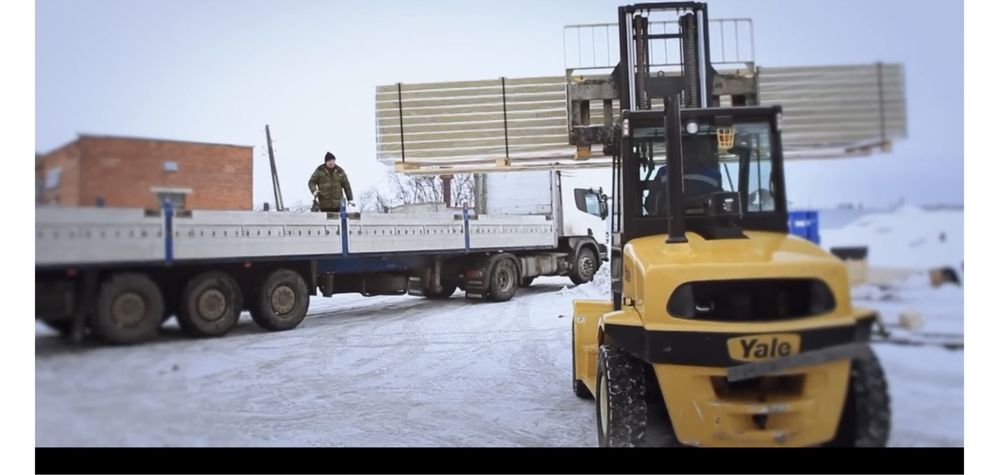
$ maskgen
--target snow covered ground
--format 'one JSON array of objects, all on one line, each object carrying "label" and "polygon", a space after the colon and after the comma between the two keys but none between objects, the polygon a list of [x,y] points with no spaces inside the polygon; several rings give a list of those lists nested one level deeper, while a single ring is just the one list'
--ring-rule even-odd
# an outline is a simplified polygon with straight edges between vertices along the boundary
[{"label": "snow covered ground", "polygon": [[[609,286],[603,273],[597,282],[573,288],[565,278],[541,278],[506,304],[468,301],[461,294],[442,302],[406,296],[366,298],[352,295],[313,299],[309,317],[296,330],[272,334],[256,327],[245,313],[238,327],[223,339],[193,340],[183,337],[173,322],[168,323],[163,336],[155,342],[134,347],[72,346],[38,324],[36,331],[36,446],[595,446],[594,402],[577,399],[570,390],[570,317],[572,299],[602,297]],[[963,446],[963,352],[934,345],[908,346],[881,343],[874,346],[887,372],[893,407],[891,446]],[[855,304],[877,309],[890,326],[908,308],[918,309],[924,325],[912,331],[891,328],[895,334],[912,336],[919,332],[963,335],[963,290],[954,284],[932,289],[924,273],[892,286],[856,288]]]},{"label": "snow covered ground", "polygon": [[245,314],[238,328],[221,340],[188,340],[171,327],[169,336],[151,344],[125,348],[89,347],[76,350],[53,336],[36,336],[36,445],[223,446],[270,445],[375,446],[518,446],[593,445],[593,403],[577,399],[570,391],[570,319],[559,316],[570,312],[572,295],[558,292],[568,280],[545,278],[519,293],[513,301],[496,305],[456,298],[440,303],[413,297],[338,297],[316,300],[302,326],[290,332],[268,333],[258,329]]},{"label": "snow covered ground", "polygon": [[[948,266],[961,273],[963,266],[963,210],[949,210],[927,211],[917,207],[905,206],[892,211],[869,214],[843,227],[836,229],[820,229],[820,236],[823,247],[866,246],[869,250],[868,258],[870,265],[880,267],[924,270],[932,268]],[[819,223],[822,227],[822,216],[820,212]]]}]

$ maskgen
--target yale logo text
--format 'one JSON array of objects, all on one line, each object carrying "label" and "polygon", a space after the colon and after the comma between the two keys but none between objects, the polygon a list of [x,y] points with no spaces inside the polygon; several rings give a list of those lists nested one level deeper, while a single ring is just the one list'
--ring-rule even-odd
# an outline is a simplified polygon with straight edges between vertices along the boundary
[{"label": "yale logo text", "polygon": [[727,343],[730,357],[738,361],[760,361],[794,355],[800,351],[800,334],[762,334],[737,337],[729,339]]}]

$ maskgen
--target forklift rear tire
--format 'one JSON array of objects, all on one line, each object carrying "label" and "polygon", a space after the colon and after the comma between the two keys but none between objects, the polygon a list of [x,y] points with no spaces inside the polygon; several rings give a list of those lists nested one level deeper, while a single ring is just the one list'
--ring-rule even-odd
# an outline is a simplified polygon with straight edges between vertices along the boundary
[{"label": "forklift rear tire", "polygon": [[238,283],[228,273],[213,271],[197,275],[189,281],[182,293],[177,318],[181,328],[187,334],[197,337],[207,337],[222,336],[231,330],[238,322],[243,306],[243,297]]},{"label": "forklift rear tire", "polygon": [[828,445],[836,447],[883,447],[887,445],[890,429],[890,401],[884,372],[875,354],[871,351],[867,356],[852,362],[847,397],[836,436]]},{"label": "forklift rear tire", "polygon": [[250,309],[252,319],[261,327],[271,331],[283,331],[292,329],[298,326],[305,317],[309,307],[309,292],[305,281],[298,272],[287,269],[278,269],[271,273],[262,283],[256,299]]},{"label": "forklift rear tire", "polygon": [[91,323],[91,328],[99,338],[113,344],[134,344],[154,339],[163,320],[164,302],[160,289],[148,276],[138,273],[119,273],[112,276],[101,284],[97,299],[97,307]]},{"label": "forklift rear tire", "polygon": [[645,372],[647,416],[646,432],[642,447],[649,447],[672,448],[685,447],[677,437],[661,391],[659,383],[654,371],[650,365],[644,365]]},{"label": "forklift rear tire", "polygon": [[508,258],[504,258],[497,261],[491,269],[489,299],[495,302],[500,302],[509,301],[515,294],[520,280],[516,265],[512,259]]},{"label": "forklift rear tire", "polygon": [[633,447],[643,445],[648,421],[648,413],[644,372],[644,363],[617,346],[611,345],[600,345],[597,365],[596,400],[596,415],[598,430],[598,443],[600,447]]},{"label": "forklift rear tire", "polygon": [[572,271],[568,274],[573,284],[580,285],[592,281],[598,266],[597,258],[595,252],[589,247],[582,247],[577,252]]}]

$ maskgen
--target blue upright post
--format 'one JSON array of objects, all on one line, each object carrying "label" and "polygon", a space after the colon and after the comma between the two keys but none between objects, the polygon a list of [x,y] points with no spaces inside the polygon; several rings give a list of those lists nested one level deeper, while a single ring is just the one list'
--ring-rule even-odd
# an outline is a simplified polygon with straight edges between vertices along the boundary
[{"label": "blue upright post", "polygon": [[174,211],[173,206],[170,200],[166,199],[163,203],[164,227],[165,263],[170,264],[173,259],[173,226],[172,226]]},{"label": "blue upright post", "polygon": [[339,213],[341,230],[341,235],[342,255],[346,257],[349,253],[348,226],[347,214],[345,204],[341,201]]}]

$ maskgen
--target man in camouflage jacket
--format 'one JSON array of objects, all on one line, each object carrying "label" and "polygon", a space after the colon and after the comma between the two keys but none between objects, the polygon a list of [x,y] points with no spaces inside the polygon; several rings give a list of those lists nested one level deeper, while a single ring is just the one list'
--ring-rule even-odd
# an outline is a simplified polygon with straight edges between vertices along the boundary
[{"label": "man in camouflage jacket", "polygon": [[314,171],[308,183],[309,188],[314,197],[313,211],[332,212],[339,212],[341,201],[344,196],[352,204],[353,199],[352,192],[347,175],[343,169],[336,165],[336,157],[328,151],[325,156],[325,162]]}]

